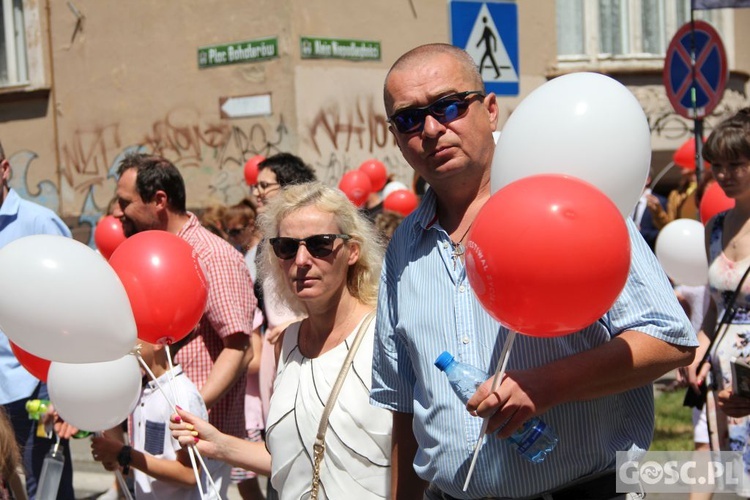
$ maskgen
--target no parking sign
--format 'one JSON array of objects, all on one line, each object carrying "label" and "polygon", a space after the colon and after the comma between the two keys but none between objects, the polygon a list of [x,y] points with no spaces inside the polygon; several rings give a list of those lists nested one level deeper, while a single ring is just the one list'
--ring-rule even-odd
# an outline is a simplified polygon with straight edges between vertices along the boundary
[{"label": "no parking sign", "polygon": [[725,50],[719,35],[713,27],[706,22],[698,20],[684,25],[680,28],[672,39],[667,50],[663,73],[663,82],[669,99],[676,112],[685,118],[699,120],[711,113],[721,100],[726,85],[728,70]]}]

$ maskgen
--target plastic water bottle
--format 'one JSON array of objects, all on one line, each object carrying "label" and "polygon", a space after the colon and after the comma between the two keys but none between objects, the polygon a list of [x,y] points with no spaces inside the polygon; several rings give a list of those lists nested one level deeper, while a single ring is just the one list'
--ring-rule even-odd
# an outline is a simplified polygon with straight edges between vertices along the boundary
[{"label": "plastic water bottle", "polygon": [[[558,438],[554,431],[538,417],[533,417],[524,423],[522,427],[509,437],[508,441],[514,444],[518,453],[526,459],[535,463],[541,463],[557,444]],[[472,395],[476,392],[477,388],[490,377],[487,373],[474,366],[456,361],[450,353],[444,352],[435,360],[435,365],[446,374],[452,388],[462,402],[466,404]]]},{"label": "plastic water bottle", "polygon": [[45,457],[43,463],[36,496],[37,500],[56,500],[65,463],[65,459],[58,440],[57,444],[51,448]]}]

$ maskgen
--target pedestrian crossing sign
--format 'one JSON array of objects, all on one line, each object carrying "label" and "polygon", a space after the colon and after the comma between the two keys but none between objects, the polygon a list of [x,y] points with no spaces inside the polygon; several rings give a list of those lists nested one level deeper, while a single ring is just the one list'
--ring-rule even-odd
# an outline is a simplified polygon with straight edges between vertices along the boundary
[{"label": "pedestrian crossing sign", "polygon": [[504,1],[476,1],[452,0],[449,7],[450,19],[451,43],[467,51],[476,63],[488,92],[494,92],[498,95],[517,96],[519,92],[518,16],[516,3]]}]

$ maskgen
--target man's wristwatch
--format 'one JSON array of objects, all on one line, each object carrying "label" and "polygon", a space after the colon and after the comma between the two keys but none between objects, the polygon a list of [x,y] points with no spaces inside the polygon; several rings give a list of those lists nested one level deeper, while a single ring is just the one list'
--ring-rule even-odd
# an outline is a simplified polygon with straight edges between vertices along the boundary
[{"label": "man's wristwatch", "polygon": [[118,464],[123,467],[122,471],[126,476],[129,472],[129,468],[131,461],[131,455],[132,447],[125,445],[121,449],[117,457]]}]

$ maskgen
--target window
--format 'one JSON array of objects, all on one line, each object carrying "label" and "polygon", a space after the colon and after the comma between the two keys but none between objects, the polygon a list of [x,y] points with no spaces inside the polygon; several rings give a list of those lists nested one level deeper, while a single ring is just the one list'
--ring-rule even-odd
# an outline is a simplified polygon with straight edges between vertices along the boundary
[{"label": "window", "polygon": [[0,0],[1,4],[0,13],[0,87],[16,85],[27,82],[28,78],[27,67],[25,26],[22,0]]},{"label": "window", "polygon": [[[556,0],[557,38],[558,60],[561,66],[576,65],[626,67],[636,64],[640,67],[660,67],[672,36],[682,25],[690,20],[690,0]],[[694,18],[708,21],[722,34],[727,50],[731,45],[723,28],[731,25],[731,9],[695,11]]]}]

